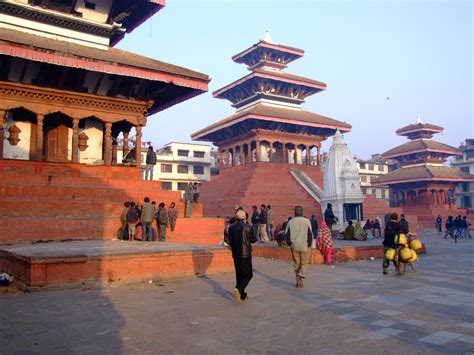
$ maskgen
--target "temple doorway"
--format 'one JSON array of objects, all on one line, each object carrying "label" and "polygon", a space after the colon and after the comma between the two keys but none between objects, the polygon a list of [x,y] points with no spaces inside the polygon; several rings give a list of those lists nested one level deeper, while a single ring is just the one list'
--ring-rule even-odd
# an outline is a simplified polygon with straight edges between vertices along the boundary
[{"label": "temple doorway", "polygon": [[44,147],[43,156],[45,161],[58,162],[66,162],[70,160],[68,155],[69,129],[71,125],[71,120],[66,116],[59,113],[55,113],[45,117],[44,130]]}]

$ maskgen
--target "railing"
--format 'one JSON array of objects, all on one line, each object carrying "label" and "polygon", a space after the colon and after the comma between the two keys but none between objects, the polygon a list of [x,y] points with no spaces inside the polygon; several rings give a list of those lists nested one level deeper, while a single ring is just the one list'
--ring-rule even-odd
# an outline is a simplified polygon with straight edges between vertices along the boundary
[{"label": "railing", "polygon": [[301,171],[290,169],[290,172],[294,179],[309,193],[311,197],[317,201],[319,204],[323,196],[323,192],[321,188],[305,173]]}]

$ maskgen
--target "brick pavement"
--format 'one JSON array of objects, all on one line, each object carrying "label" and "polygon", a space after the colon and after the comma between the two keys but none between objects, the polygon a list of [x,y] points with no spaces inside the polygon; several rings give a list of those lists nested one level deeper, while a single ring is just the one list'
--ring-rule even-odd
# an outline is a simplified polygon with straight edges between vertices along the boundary
[{"label": "brick pavement", "polygon": [[290,262],[258,259],[254,261],[255,275],[248,290],[251,299],[246,304],[235,304],[230,293],[234,280],[232,274],[130,284],[110,284],[102,289],[82,289],[24,294],[4,294],[0,296],[0,353],[148,353],[171,352],[255,353],[268,352],[294,353],[299,352],[330,354],[371,353],[468,354],[474,352],[473,240],[462,240],[457,244],[425,235],[428,254],[421,256],[418,273],[409,272],[403,277],[396,276],[392,269],[389,275],[382,275],[380,260],[336,264],[333,268],[321,265],[310,265],[304,290],[294,288]]}]

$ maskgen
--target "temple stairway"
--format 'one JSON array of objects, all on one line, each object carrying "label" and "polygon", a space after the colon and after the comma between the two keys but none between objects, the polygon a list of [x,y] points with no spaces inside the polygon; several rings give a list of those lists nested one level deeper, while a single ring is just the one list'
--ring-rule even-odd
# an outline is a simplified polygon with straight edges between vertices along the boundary
[{"label": "temple stairway", "polygon": [[133,201],[142,203],[145,196],[158,203],[163,202],[168,206],[171,202],[175,202],[180,213],[174,233],[168,229],[167,241],[211,244],[215,244],[221,239],[224,226],[222,219],[202,218],[202,204],[193,205],[193,218],[182,218],[184,213],[184,204],[181,200],[181,192],[161,190],[160,181],[141,181],[140,170],[135,168],[119,166],[89,166],[77,164],[52,163],[15,160],[0,160],[0,244],[34,241],[75,240],[97,239],[104,240],[115,238],[120,225],[120,215],[124,201]]},{"label": "temple stairway", "polygon": [[200,198],[203,203],[205,216],[233,216],[235,206],[242,206],[247,212],[251,213],[253,205],[257,205],[260,212],[260,204],[271,205],[275,216],[275,225],[294,215],[293,207],[300,204],[304,209],[305,216],[309,217],[314,213],[320,220],[321,216],[321,206],[297,181],[292,175],[290,170],[303,171],[317,186],[322,186],[323,174],[319,166],[312,166],[288,164],[261,162],[255,162],[249,164],[223,169],[218,176],[213,176],[211,181],[202,185]]}]

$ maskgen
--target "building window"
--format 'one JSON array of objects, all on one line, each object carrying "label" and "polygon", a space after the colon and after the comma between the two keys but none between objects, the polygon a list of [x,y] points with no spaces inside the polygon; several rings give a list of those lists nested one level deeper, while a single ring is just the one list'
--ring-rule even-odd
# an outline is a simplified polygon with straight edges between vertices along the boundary
[{"label": "building window", "polygon": [[377,194],[376,192],[378,191],[376,189],[372,189],[372,196],[373,194],[375,198]]},{"label": "building window", "polygon": [[166,173],[172,173],[172,164],[161,164],[161,172]]},{"label": "building window", "polygon": [[467,173],[471,172],[469,170],[469,166],[462,166],[464,167],[460,167],[460,170]]},{"label": "building window", "polygon": [[361,177],[361,181],[363,182],[367,182],[367,176],[366,175],[362,175]]},{"label": "building window", "polygon": [[384,166],[382,165],[378,165],[378,170],[379,172],[383,172],[384,170]]},{"label": "building window", "polygon": [[369,172],[370,171],[374,171],[374,164],[369,164],[368,167]]},{"label": "building window", "polygon": [[385,189],[381,189],[381,197],[382,199],[386,199],[386,190]]},{"label": "building window", "polygon": [[189,150],[183,150],[179,149],[178,152],[178,156],[187,157],[189,156]]},{"label": "building window", "polygon": [[188,183],[186,182],[178,182],[177,186],[178,190],[183,191],[185,191],[188,185]]},{"label": "building window", "polygon": [[164,190],[172,190],[172,182],[168,182],[162,181],[161,184],[161,189]]},{"label": "building window", "polygon": [[368,189],[364,188],[363,187],[362,192],[365,196],[367,194],[367,190]]},{"label": "building window", "polygon": [[193,153],[193,157],[198,158],[204,158],[205,156],[205,152],[201,151],[194,151]]},{"label": "building window", "polygon": [[196,165],[197,166],[193,166],[193,173],[197,175],[201,175],[204,174],[204,166]]},{"label": "building window", "polygon": [[474,158],[474,150],[468,150],[470,151],[466,151],[466,159],[470,159]]},{"label": "building window", "polygon": [[89,1],[85,1],[85,7],[89,9],[94,10],[96,9],[96,3],[91,2]]},{"label": "building window", "polygon": [[366,169],[366,164],[364,163],[359,163],[360,165],[360,169]]},{"label": "building window", "polygon": [[188,165],[178,165],[178,169],[177,172],[181,174],[187,174],[188,172]]},{"label": "building window", "polygon": [[461,183],[461,188],[462,192],[469,192],[469,183]]}]

